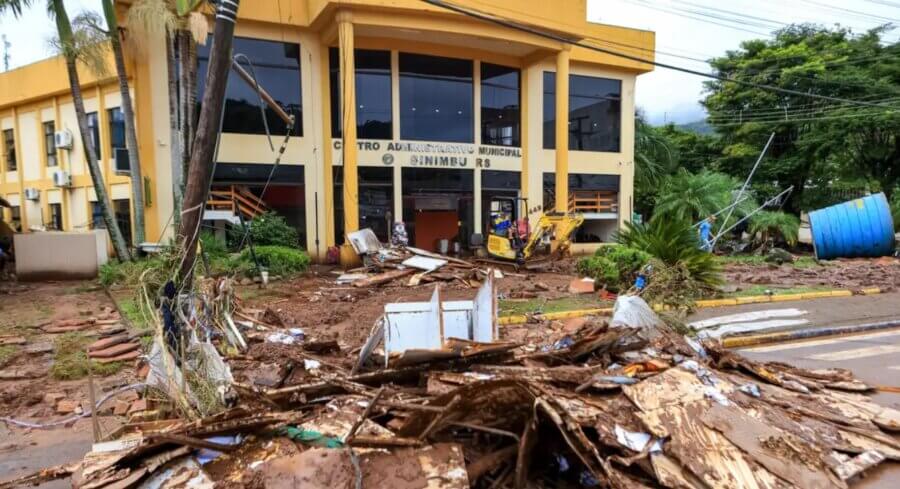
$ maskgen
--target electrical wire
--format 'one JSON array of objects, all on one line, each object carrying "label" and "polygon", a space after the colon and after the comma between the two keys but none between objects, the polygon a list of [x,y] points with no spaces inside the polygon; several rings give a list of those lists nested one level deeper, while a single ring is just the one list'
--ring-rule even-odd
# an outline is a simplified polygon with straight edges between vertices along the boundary
[{"label": "electrical wire", "polygon": [[892,107],[880,104],[817,94],[803,92],[795,90],[732,79],[710,73],[706,73],[674,65],[627,54],[616,51],[587,44],[527,26],[517,24],[511,21],[466,8],[440,0],[420,0],[425,3],[459,13],[473,18],[529,33],[538,36],[629,60],[695,75],[724,82],[729,82],[780,93],[810,98],[858,105],[892,109]]}]

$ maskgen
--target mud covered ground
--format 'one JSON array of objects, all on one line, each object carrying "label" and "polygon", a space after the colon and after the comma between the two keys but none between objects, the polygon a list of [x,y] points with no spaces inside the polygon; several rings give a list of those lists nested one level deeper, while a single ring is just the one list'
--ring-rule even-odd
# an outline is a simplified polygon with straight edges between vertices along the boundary
[{"label": "mud covered ground", "polygon": [[777,288],[804,286],[822,286],[843,289],[858,289],[872,287],[878,287],[884,290],[893,290],[900,287],[900,259],[891,257],[883,257],[876,259],[843,259],[819,262],[808,266],[797,266],[790,264],[775,265],[766,263],[758,264],[745,264],[731,263],[725,266],[725,282],[730,285],[739,287],[751,285],[771,285]]}]

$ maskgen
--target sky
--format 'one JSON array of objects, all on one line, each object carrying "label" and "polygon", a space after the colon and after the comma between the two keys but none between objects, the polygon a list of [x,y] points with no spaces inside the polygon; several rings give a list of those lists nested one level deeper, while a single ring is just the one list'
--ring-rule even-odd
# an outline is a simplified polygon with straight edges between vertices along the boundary
[{"label": "sky", "polygon": [[[892,20],[900,26],[900,0],[587,0],[589,21],[632,27],[656,32],[657,61],[709,73],[709,66],[703,61],[740,47],[742,41],[766,37],[781,24],[812,22],[830,26],[839,23],[859,33]],[[693,122],[704,118],[704,111],[698,102],[703,96],[703,78],[658,67],[654,72],[639,76],[636,88],[636,102],[653,124]],[[48,42],[56,28],[46,15],[43,1],[39,0],[18,19],[9,14],[0,16],[0,35],[6,35],[10,44],[10,68],[21,66],[53,55]],[[71,17],[86,9],[101,11],[100,0],[65,0]],[[900,34],[899,28],[887,37],[895,42]],[[620,50],[624,47],[609,45]]]}]

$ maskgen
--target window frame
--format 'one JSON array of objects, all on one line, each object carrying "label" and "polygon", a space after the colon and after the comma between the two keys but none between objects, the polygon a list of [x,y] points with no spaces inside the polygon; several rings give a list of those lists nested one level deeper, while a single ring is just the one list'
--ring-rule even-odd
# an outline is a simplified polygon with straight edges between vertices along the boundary
[{"label": "window frame", "polygon": [[20,232],[22,231],[21,222],[21,205],[10,206],[10,223],[15,231]]},{"label": "window frame", "polygon": [[[5,167],[5,171],[9,172],[18,171],[16,148],[15,147],[15,132],[13,128],[9,128],[2,131],[2,138],[4,154]],[[8,139],[7,136],[11,136]]]},{"label": "window frame", "polygon": [[49,229],[57,231],[63,231],[63,222],[62,203],[49,203],[48,206],[49,213],[50,223]]},{"label": "window frame", "polygon": [[[109,143],[109,158],[112,158],[112,165],[115,172],[121,174],[129,174],[131,170],[129,157],[127,154],[128,150],[127,145],[127,136],[125,132],[125,128],[124,113],[120,107],[112,107],[107,109],[107,124]],[[118,167],[118,154],[120,150],[126,153],[125,159],[129,166],[126,170]],[[119,141],[113,135],[120,133],[121,137]],[[118,141],[122,145],[116,145]]]},{"label": "window frame", "polygon": [[[475,144],[475,111],[480,109],[476,107],[475,92],[475,63],[472,59],[433,55],[400,51],[398,55],[398,65],[397,69],[399,98],[400,120],[399,119],[400,129],[399,139],[407,141],[425,141],[462,144]],[[404,99],[412,97],[408,92],[404,97],[404,78],[413,78],[428,79],[427,75],[414,72],[404,72],[404,59],[410,60],[414,58],[431,58],[439,64],[447,65],[448,62],[469,64],[469,88],[468,101],[469,121],[467,135],[460,139],[433,137],[427,137],[419,135],[404,134],[404,107],[408,104],[404,104]],[[431,74],[431,80],[441,76]],[[416,111],[416,107],[411,108]]]},{"label": "window frame", "polygon": [[[517,67],[513,67],[481,61],[479,73],[480,97],[479,104],[480,118],[481,144],[491,146],[521,148],[522,144],[522,70]],[[486,84],[484,75],[486,66],[503,68],[515,73],[517,85],[515,89],[517,96],[515,134],[511,135],[512,140],[510,144],[497,143],[493,142],[485,142],[486,138],[486,123],[484,97]],[[509,90],[510,87],[500,86],[496,88]]]},{"label": "window frame", "polygon": [[[55,142],[55,138],[56,128],[55,121],[43,121],[42,124],[46,164],[47,167],[58,167],[59,163],[58,154]],[[50,129],[48,133],[48,128]]]},{"label": "window frame", "polygon": [[[556,150],[555,131],[555,118],[556,72],[551,70],[544,70],[542,76],[542,147],[546,150]],[[568,140],[570,151],[594,153],[601,153],[622,154],[622,134],[624,113],[622,109],[622,92],[624,88],[624,80],[619,78],[613,78],[602,76],[587,75],[578,73],[569,73],[569,110],[567,126],[571,126],[572,102],[573,95],[571,88],[573,78],[599,79],[618,83],[619,90],[618,131],[617,146],[615,150],[597,149],[579,149],[574,146],[574,140],[571,136],[571,129],[569,129],[570,136]],[[548,128],[548,116],[549,114],[554,122],[553,127]],[[548,80],[552,75],[553,85],[548,88]],[[547,106],[552,108],[548,115]],[[552,145],[548,145],[548,139],[552,141]]]},{"label": "window frame", "polygon": [[[267,60],[254,60],[252,69],[243,62],[242,66],[250,73],[260,73],[260,85],[266,89],[266,84],[262,70],[275,69],[292,71],[296,68],[296,109],[292,108],[290,103],[282,105],[279,100],[280,94],[275,92],[269,87],[269,93],[287,113],[296,115],[291,137],[304,137],[303,113],[304,107],[303,93],[304,85],[303,81],[302,44],[298,42],[291,42],[273,39],[241,36],[235,36],[233,50],[234,54],[242,52],[240,43],[249,41],[279,45],[282,50],[286,46],[296,46],[296,67],[283,64],[277,64]],[[252,97],[254,119],[258,116],[261,103],[272,137],[284,137],[284,132],[279,130],[280,126],[285,123],[263,102],[252,88],[232,70],[229,70],[228,87],[234,86],[238,84],[253,92]],[[210,35],[206,44],[200,47],[197,54],[197,71],[201,73],[205,72],[202,66],[209,61],[208,49],[211,45],[212,36]],[[259,127],[252,131],[229,130],[227,118],[222,133],[233,134],[265,135],[265,124],[259,119]],[[200,76],[196,87],[197,95],[194,110],[195,121],[199,114],[199,109],[205,89],[205,79]],[[229,108],[229,95],[226,90],[224,110],[227,117]],[[277,126],[273,128],[273,121],[277,121]]]},{"label": "window frame", "polygon": [[[388,89],[385,95],[388,102],[388,112],[387,123],[388,133],[387,137],[383,137],[368,135],[364,130],[364,121],[360,120],[361,113],[358,107],[356,113],[357,139],[392,141],[394,136],[393,103],[393,76],[394,72],[391,51],[382,49],[364,49],[360,48],[354,50],[355,68],[355,92],[357,105],[361,103],[360,96],[361,92],[360,74],[384,76],[384,72],[379,72],[372,68],[360,68],[360,54],[367,55],[376,54],[380,56],[387,55],[387,73]],[[339,47],[329,47],[329,101],[331,113],[331,138],[340,140],[343,136],[343,128],[340,84],[342,80],[340,73],[340,62]]]}]

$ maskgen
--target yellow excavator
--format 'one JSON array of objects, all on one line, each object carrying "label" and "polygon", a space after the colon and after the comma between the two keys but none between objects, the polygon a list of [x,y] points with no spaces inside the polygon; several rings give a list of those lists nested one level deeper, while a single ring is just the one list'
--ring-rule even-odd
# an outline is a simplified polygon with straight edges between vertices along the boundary
[{"label": "yellow excavator", "polygon": [[540,258],[547,258],[561,255],[568,251],[573,233],[585,221],[582,215],[557,212],[551,212],[542,214],[532,229],[528,219],[528,200],[520,197],[494,197],[490,203],[491,230],[487,242],[487,254],[494,258],[506,261],[513,261],[518,265],[525,265]]}]

